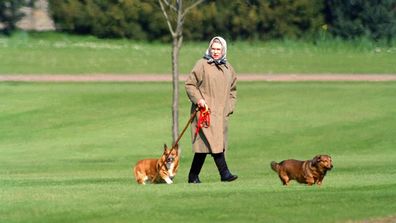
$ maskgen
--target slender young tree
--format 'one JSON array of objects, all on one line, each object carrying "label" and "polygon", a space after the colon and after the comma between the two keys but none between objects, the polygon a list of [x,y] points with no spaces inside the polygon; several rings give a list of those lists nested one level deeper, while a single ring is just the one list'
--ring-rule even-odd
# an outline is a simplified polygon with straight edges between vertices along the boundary
[{"label": "slender young tree", "polygon": [[173,144],[179,136],[179,124],[178,120],[179,102],[179,53],[182,45],[183,37],[183,28],[184,20],[186,15],[190,10],[203,2],[205,0],[197,0],[185,7],[183,5],[183,0],[175,0],[171,1],[165,0],[158,0],[162,11],[167,23],[170,33],[172,37],[172,80],[173,86],[172,109],[172,132]]}]

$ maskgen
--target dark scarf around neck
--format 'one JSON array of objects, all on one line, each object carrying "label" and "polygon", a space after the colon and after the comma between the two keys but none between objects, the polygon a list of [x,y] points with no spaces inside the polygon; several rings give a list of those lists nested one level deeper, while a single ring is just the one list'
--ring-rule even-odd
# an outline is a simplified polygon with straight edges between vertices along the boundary
[{"label": "dark scarf around neck", "polygon": [[218,60],[213,59],[209,54],[206,54],[202,57],[205,59],[206,59],[209,64],[214,63],[217,65],[222,65],[222,64],[226,65],[227,61],[227,59],[226,58],[222,58]]}]

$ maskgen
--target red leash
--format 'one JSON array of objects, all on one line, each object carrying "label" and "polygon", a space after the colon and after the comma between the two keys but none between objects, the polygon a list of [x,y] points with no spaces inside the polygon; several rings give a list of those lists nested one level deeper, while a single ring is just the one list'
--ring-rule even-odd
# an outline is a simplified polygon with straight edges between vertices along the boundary
[{"label": "red leash", "polygon": [[197,136],[197,135],[202,128],[208,128],[210,125],[210,109],[206,106],[204,107],[199,108],[200,113],[198,117],[198,120],[196,128],[195,136]]}]

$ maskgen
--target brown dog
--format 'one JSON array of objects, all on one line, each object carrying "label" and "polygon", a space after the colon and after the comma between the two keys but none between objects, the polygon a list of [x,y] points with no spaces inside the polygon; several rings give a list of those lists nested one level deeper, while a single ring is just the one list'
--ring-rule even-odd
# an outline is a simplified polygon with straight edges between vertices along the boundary
[{"label": "brown dog", "polygon": [[177,173],[179,162],[178,145],[176,145],[174,149],[168,149],[165,143],[164,145],[164,151],[159,159],[147,159],[139,160],[136,164],[134,168],[134,172],[135,178],[138,184],[155,183],[164,183],[171,184],[173,183],[173,179]]},{"label": "brown dog", "polygon": [[312,160],[308,160],[304,161],[290,159],[277,163],[274,161],[271,162],[271,167],[274,171],[278,173],[279,177],[284,185],[288,185],[291,180],[295,180],[300,183],[304,183],[310,185],[316,184],[321,185],[324,177],[326,175],[327,171],[333,169],[332,158],[328,155],[316,155]]}]

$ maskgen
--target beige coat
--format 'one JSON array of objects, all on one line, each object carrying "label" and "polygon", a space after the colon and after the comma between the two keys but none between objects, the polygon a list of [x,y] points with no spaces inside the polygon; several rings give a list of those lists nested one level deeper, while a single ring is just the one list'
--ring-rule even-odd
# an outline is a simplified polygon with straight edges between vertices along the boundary
[{"label": "beige coat", "polygon": [[185,86],[187,94],[192,104],[191,112],[195,110],[197,103],[200,99],[204,99],[210,109],[210,127],[202,129],[195,138],[195,134],[198,114],[193,121],[191,126],[192,134],[193,152],[200,153],[220,153],[227,150],[227,140],[228,118],[233,112],[236,101],[236,84],[237,80],[235,71],[229,63],[225,64],[217,65],[214,63],[209,64],[206,59],[200,59],[196,64],[185,82]]}]

